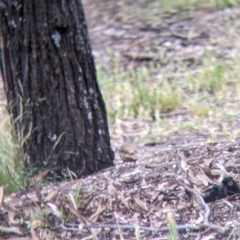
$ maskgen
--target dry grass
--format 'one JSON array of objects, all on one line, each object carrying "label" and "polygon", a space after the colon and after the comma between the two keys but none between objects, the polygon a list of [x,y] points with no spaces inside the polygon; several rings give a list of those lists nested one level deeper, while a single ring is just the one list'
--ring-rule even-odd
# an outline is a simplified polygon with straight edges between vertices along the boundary
[{"label": "dry grass", "polygon": [[18,191],[25,188],[29,180],[29,176],[24,170],[23,156],[21,150],[21,145],[18,140],[18,139],[14,133],[13,128],[11,124],[9,115],[5,111],[1,111],[2,115],[0,122],[0,162],[1,166],[0,171],[0,185],[4,185],[6,192],[11,192]]}]

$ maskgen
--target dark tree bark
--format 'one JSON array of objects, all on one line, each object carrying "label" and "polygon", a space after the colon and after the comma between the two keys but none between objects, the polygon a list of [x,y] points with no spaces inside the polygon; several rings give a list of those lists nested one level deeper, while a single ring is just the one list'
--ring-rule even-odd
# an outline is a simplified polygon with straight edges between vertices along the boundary
[{"label": "dark tree bark", "polygon": [[22,142],[25,155],[25,160],[29,160],[34,166],[47,168],[62,169],[67,168],[76,173],[78,177],[113,165],[114,154],[111,148],[105,107],[104,102],[97,83],[94,61],[91,52],[86,23],[82,5],[80,0],[0,0],[0,8],[1,14],[0,18],[3,43],[4,83],[9,108],[15,122],[17,132]]}]

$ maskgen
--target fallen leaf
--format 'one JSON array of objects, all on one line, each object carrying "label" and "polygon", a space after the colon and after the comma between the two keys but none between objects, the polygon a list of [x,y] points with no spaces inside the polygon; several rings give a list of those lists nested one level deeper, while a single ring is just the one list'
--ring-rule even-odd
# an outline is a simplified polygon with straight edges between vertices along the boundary
[{"label": "fallen leaf", "polygon": [[187,162],[186,159],[182,153],[183,152],[180,152],[179,150],[177,151],[179,156],[180,156],[180,163],[181,167],[184,171],[188,171],[190,167]]},{"label": "fallen leaf", "polygon": [[21,235],[24,234],[18,229],[20,228],[14,227],[6,227],[0,226],[0,231],[2,232],[13,233]]},{"label": "fallen leaf", "polygon": [[96,212],[89,217],[89,221],[96,222],[100,214],[106,209],[106,204],[105,206],[101,206],[101,204],[99,204]]},{"label": "fallen leaf", "polygon": [[203,161],[206,167],[211,168],[212,166],[213,161],[215,158],[216,157],[212,157],[210,158],[204,158]]},{"label": "fallen leaf", "polygon": [[40,173],[35,177],[34,178],[31,182],[30,186],[32,186],[43,178],[49,173],[50,169],[48,169],[44,170],[44,171]]},{"label": "fallen leaf", "polygon": [[128,209],[129,209],[129,205],[126,199],[125,198],[123,193],[119,194],[120,199],[124,206]]},{"label": "fallen leaf", "polygon": [[133,197],[130,199],[134,202],[131,202],[132,207],[137,210],[141,212],[146,212],[144,213],[148,212],[149,209],[148,208],[146,204],[138,198],[137,197]]},{"label": "fallen leaf", "polygon": [[53,214],[54,215],[58,217],[59,219],[63,220],[63,218],[62,213],[58,210],[57,206],[51,203],[47,203],[47,205],[50,209]]},{"label": "fallen leaf", "polygon": [[217,176],[213,175],[213,174],[210,168],[208,167],[200,166],[200,170],[207,176],[211,178],[215,178]]},{"label": "fallen leaf", "polygon": [[52,200],[58,193],[59,190],[55,190],[53,191],[52,191],[48,194],[44,200],[44,202],[48,202]]},{"label": "fallen leaf", "polygon": [[205,174],[199,173],[196,175],[196,178],[202,182],[205,186],[208,186],[209,180],[208,182],[208,178],[204,175]]},{"label": "fallen leaf", "polygon": [[72,192],[69,192],[68,195],[72,204],[75,209],[76,211],[77,209],[77,205],[73,195]]},{"label": "fallen leaf", "polygon": [[195,174],[192,170],[191,168],[188,172],[188,177],[190,181],[191,182],[197,185],[201,184],[198,182],[200,181],[197,181]]},{"label": "fallen leaf", "polygon": [[68,204],[66,202],[65,204],[70,211],[76,216],[81,223],[86,224],[87,222],[86,218],[82,215],[81,214],[80,212]]}]

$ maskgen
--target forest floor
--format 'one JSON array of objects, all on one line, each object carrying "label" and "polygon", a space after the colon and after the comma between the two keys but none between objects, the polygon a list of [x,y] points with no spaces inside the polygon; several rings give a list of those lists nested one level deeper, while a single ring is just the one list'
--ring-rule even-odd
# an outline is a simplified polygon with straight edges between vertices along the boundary
[{"label": "forest floor", "polygon": [[[207,204],[203,200],[204,190],[209,189],[214,184],[220,185],[223,179],[231,176],[238,184],[240,168],[240,79],[240,9],[236,6],[229,8],[208,4],[201,4],[196,7],[184,5],[177,9],[170,6],[161,6],[158,1],[143,1],[83,0],[92,47],[98,73],[98,78],[109,114],[110,129],[113,147],[115,151],[115,166],[81,180],[76,180],[42,188],[35,184],[35,191],[12,195],[5,199],[4,212],[11,227],[0,227],[0,231],[23,235],[20,239],[174,239],[240,239],[239,227],[240,201],[238,194]],[[139,158],[135,165],[121,162],[118,152],[119,148],[124,141],[124,135],[137,145]],[[31,238],[24,235],[24,228],[30,230]],[[220,194],[226,193],[226,188],[220,188]],[[230,179],[228,186],[235,183]],[[178,229],[178,237],[173,236]],[[0,201],[3,197],[0,190]]]}]

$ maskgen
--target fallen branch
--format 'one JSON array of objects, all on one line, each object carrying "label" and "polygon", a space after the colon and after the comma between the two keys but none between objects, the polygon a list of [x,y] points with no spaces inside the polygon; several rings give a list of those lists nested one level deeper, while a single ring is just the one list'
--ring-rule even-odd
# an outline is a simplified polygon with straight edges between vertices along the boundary
[{"label": "fallen branch", "polygon": [[[125,224],[126,225],[116,224],[102,224],[92,223],[84,225],[82,228],[79,228],[79,225],[73,224],[69,224],[65,225],[62,223],[58,226],[51,229],[55,230],[58,229],[62,229],[66,231],[75,231],[77,232],[82,231],[83,228],[105,228],[116,229],[129,230],[133,230],[135,229],[137,225]],[[161,232],[167,232],[169,231],[169,227],[156,228],[152,228],[138,225],[139,230],[158,233]],[[182,231],[192,230],[193,231],[197,231],[201,229],[201,226],[199,227],[195,225],[185,224],[187,225],[180,225],[176,227],[177,230]]]}]

